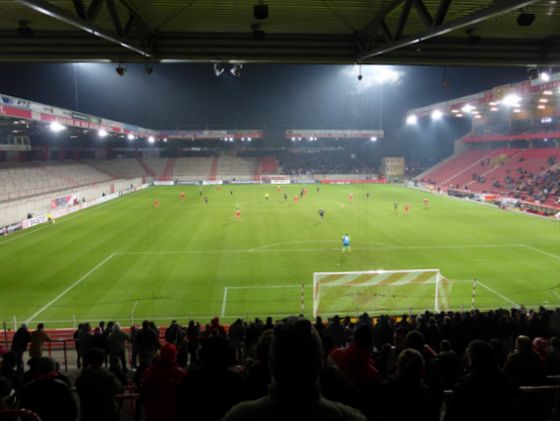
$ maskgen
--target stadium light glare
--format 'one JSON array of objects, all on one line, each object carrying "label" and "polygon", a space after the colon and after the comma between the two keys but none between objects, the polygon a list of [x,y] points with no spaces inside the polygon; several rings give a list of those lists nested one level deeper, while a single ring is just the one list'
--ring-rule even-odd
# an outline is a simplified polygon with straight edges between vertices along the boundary
[{"label": "stadium light glare", "polygon": [[442,111],[435,109],[431,114],[432,121],[433,120],[440,120],[443,116],[444,115]]},{"label": "stadium light glare", "polygon": [[477,109],[476,108],[476,107],[470,104],[465,104],[462,108],[461,110],[465,113],[470,113]]},{"label": "stadium light glare", "polygon": [[49,126],[50,130],[56,133],[66,130],[66,126],[65,126],[60,123],[56,121],[53,121]]},{"label": "stadium light glare", "polygon": [[502,99],[501,104],[511,107],[518,107],[521,100],[521,99],[518,95],[514,94],[508,94]]},{"label": "stadium light glare", "polygon": [[155,137],[153,136],[149,136],[148,138],[148,142],[150,143],[154,143],[155,141]]},{"label": "stadium light glare", "polygon": [[291,141],[293,142],[297,139],[295,137],[291,137]]},{"label": "stadium light glare", "polygon": [[512,112],[516,113],[520,113],[522,111],[518,108],[516,108],[512,110],[514,111]]},{"label": "stadium light glare", "polygon": [[497,107],[494,106],[489,109],[494,112],[495,112],[499,110]]},{"label": "stadium light glare", "polygon": [[167,143],[168,139],[167,138],[163,138],[163,142],[166,143]]},{"label": "stadium light glare", "polygon": [[554,95],[552,94],[554,93],[550,90],[546,90],[542,92],[543,95],[548,96]]},{"label": "stadium light glare", "polygon": [[545,71],[541,72],[539,76],[541,81],[546,82],[550,81],[551,76],[550,75],[548,72],[543,72]]},{"label": "stadium light glare", "polygon": [[461,118],[463,117],[463,114],[462,113],[458,113],[457,115],[456,113],[456,117]]},{"label": "stadium light glare", "polygon": [[135,139],[135,136],[132,134],[130,132],[127,136],[127,139],[131,141]]},{"label": "stadium light glare", "polygon": [[371,138],[370,136],[370,141],[372,142],[376,142],[378,140],[376,136],[372,136]]},{"label": "stadium light glare", "polygon": [[475,115],[474,114],[474,118],[476,119],[480,119],[483,117],[479,114]]},{"label": "stadium light glare", "polygon": [[548,99],[546,98],[540,98],[539,101],[539,103],[548,103]]},{"label": "stadium light glare", "polygon": [[99,129],[98,132],[98,137],[103,138],[107,137],[108,136],[108,132],[107,131],[103,129]]},{"label": "stadium light glare", "polygon": [[544,104],[540,104],[536,107],[541,110],[547,109],[546,108],[546,106]]},{"label": "stadium light glare", "polygon": [[409,115],[406,119],[406,124],[409,125],[413,125],[417,124],[417,116],[415,115]]},{"label": "stadium light glare", "polygon": [[451,113],[455,114],[459,113],[459,110],[457,109],[453,109],[452,108]]},{"label": "stadium light glare", "polygon": [[247,141],[251,142],[252,141],[252,137],[248,137],[247,140]]}]

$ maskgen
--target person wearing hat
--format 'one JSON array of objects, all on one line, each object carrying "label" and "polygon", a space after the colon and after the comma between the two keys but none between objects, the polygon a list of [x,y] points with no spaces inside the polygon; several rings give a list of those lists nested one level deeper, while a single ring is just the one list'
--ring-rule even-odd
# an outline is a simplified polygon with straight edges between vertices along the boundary
[{"label": "person wearing hat", "polygon": [[177,364],[177,350],[174,344],[167,343],[160,348],[159,357],[146,371],[143,376],[140,390],[141,396],[141,402],[144,407],[147,421],[175,421],[177,417],[176,409],[177,405],[177,388],[187,373]]},{"label": "person wearing hat", "polygon": [[233,407],[221,421],[229,421],[277,420],[336,421],[341,420],[350,421],[365,421],[365,417],[357,410],[344,405],[340,403],[327,400],[321,395],[318,383],[323,364],[321,340],[310,321],[302,317],[291,317],[280,323],[274,329],[269,358],[269,362],[272,378],[268,396],[253,401],[243,402]]}]

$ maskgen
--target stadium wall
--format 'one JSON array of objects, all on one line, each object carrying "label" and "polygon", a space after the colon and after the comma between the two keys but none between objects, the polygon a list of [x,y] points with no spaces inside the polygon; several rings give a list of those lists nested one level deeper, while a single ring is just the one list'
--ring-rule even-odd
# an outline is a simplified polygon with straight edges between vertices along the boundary
[{"label": "stadium wall", "polygon": [[27,214],[41,215],[53,210],[52,206],[53,200],[67,196],[79,194],[80,202],[84,197],[87,203],[101,197],[104,193],[107,195],[111,193],[124,191],[132,186],[137,187],[145,182],[143,178],[135,178],[128,180],[115,180],[81,188],[70,189],[51,193],[22,200],[9,202],[0,205],[0,227],[7,226],[27,219]]}]

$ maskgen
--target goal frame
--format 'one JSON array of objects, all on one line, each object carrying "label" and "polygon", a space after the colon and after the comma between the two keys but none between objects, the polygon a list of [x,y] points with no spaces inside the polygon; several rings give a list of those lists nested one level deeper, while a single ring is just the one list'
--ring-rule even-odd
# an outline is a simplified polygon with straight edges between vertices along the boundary
[{"label": "goal frame", "polygon": [[412,269],[390,270],[381,270],[353,271],[331,272],[313,272],[313,292],[312,296],[313,312],[313,317],[315,318],[319,315],[318,311],[320,302],[320,277],[323,277],[333,275],[351,275],[382,274],[405,273],[435,272],[436,280],[435,279],[434,307],[434,311],[440,312],[440,300],[439,296],[442,277],[440,269],[436,268],[432,268],[428,269]]}]

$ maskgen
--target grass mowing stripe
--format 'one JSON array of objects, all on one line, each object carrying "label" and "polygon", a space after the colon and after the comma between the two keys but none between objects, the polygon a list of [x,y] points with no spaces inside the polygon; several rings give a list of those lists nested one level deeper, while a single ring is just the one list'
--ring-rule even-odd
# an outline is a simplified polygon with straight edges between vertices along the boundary
[{"label": "grass mowing stripe", "polygon": [[29,323],[39,315],[60,299],[70,291],[82,282],[101,267],[116,255],[113,252],[84,275],[64,290],[35,313],[27,319],[26,323]]}]

